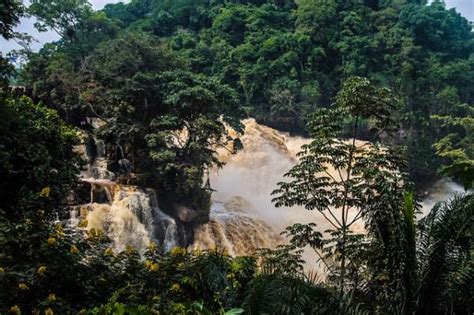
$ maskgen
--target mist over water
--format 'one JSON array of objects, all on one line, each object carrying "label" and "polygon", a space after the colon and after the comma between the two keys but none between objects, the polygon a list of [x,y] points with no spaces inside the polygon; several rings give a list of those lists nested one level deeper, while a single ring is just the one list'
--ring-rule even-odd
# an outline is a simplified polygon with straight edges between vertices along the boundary
[{"label": "mist over water", "polygon": [[459,193],[464,193],[464,188],[460,185],[448,179],[442,179],[433,185],[430,189],[428,197],[423,200],[422,205],[421,213],[419,215],[420,218],[426,216],[436,203],[449,200],[454,194]]},{"label": "mist over water", "polygon": [[[268,234],[267,238],[273,238],[272,234],[278,234],[290,225],[297,223],[316,223],[318,230],[323,231],[333,228],[317,210],[309,211],[300,206],[276,208],[272,202],[271,192],[277,188],[277,183],[286,179],[282,176],[293,166],[297,163],[297,153],[301,151],[301,146],[310,142],[309,138],[293,137],[268,127],[257,124],[252,118],[244,121],[245,133],[241,139],[245,148],[234,155],[230,155],[227,151],[222,151],[221,158],[227,164],[221,169],[214,170],[211,174],[211,186],[216,190],[213,195],[214,205],[211,211],[211,220],[216,217],[216,221],[222,222],[223,210],[228,218],[239,215],[235,210],[218,207],[219,211],[216,211],[216,200],[224,203],[237,197],[247,202],[249,206],[243,207],[240,211],[247,212],[251,211],[255,217],[264,221],[271,229],[272,233]],[[449,180],[443,180],[434,185],[431,195],[422,204],[423,213],[426,214],[436,202],[448,200],[455,192],[463,191],[461,186]],[[239,250],[229,251],[238,255],[248,254],[256,246],[247,242],[249,248],[238,246]],[[222,233],[226,233],[227,244],[232,244],[239,241],[239,235],[232,235],[232,231],[224,229]],[[364,232],[363,220],[359,220],[351,228],[356,232]],[[202,244],[201,239],[216,237],[200,231],[196,242]],[[281,238],[275,241],[268,244],[283,243],[285,239]],[[315,258],[307,254],[305,259]],[[350,213],[349,217],[353,217],[356,213]],[[241,225],[241,229],[246,229],[245,225]],[[331,174],[337,179],[338,174]],[[255,233],[248,229],[247,233]],[[358,141],[359,145],[363,143]]]},{"label": "mist over water", "polygon": [[[300,206],[276,208],[272,202],[272,191],[276,189],[278,182],[285,180],[284,176],[297,162],[297,153],[301,151],[301,146],[310,143],[309,139],[298,137],[293,137],[268,127],[257,124],[253,119],[244,120],[245,132],[241,139],[245,147],[235,155],[231,155],[226,151],[222,151],[220,158],[227,163],[222,169],[213,170],[211,174],[211,186],[216,190],[213,195],[214,202],[210,217],[212,221],[195,232],[197,246],[203,247],[207,244],[213,244],[209,239],[221,239],[224,235],[227,242],[219,242],[215,244],[226,248],[231,255],[245,255],[253,253],[256,248],[274,248],[278,245],[286,243],[286,239],[278,235],[287,227],[296,223],[316,223],[318,230],[325,231],[332,227],[317,210],[309,211]],[[303,255],[304,260],[312,263],[305,265],[307,269],[314,268],[322,275],[322,266],[314,265],[317,259],[316,254],[307,249]],[[240,200],[244,206],[236,205],[230,207],[226,204],[236,199]],[[355,223],[353,228],[357,231],[363,231],[363,225]],[[215,234],[214,222],[220,222],[220,229]],[[254,240],[246,235],[258,235]],[[257,228],[259,224],[263,224],[264,228]],[[353,217],[356,213],[350,213],[349,218]],[[232,222],[230,230],[227,222]],[[243,218],[241,213],[245,213],[247,217]],[[216,208],[216,204],[225,205]],[[209,234],[210,226],[213,233]]]},{"label": "mist over water", "polygon": [[291,137],[267,127],[259,125],[253,120],[246,120],[244,123],[246,128],[244,136],[241,138],[244,148],[235,155],[221,157],[227,162],[223,169],[214,170],[211,175],[211,184],[215,192],[213,198],[217,200],[225,201],[234,196],[242,197],[254,207],[256,214],[267,222],[278,231],[284,229],[289,223],[303,214],[307,214],[304,209],[296,208],[275,208],[271,200],[271,192],[277,188],[277,183],[284,179],[283,175],[297,162],[296,155],[302,145],[310,141],[302,138]]},{"label": "mist over water", "polygon": [[[83,180],[93,186],[92,191],[96,187],[100,187],[101,191],[107,191],[106,195],[111,199],[106,203],[95,203],[93,193],[91,193],[91,203],[79,206],[81,214],[86,220],[87,223],[86,230],[90,231],[94,230],[103,232],[110,238],[112,247],[117,253],[126,250],[129,246],[143,253],[152,241],[161,245],[165,250],[169,250],[177,245],[177,230],[175,221],[159,209],[154,191],[142,189],[136,186],[121,185],[109,180],[100,180],[90,178]],[[76,216],[77,208],[71,211],[72,216]],[[72,221],[73,224],[77,224],[77,221]]]},{"label": "mist over water", "polygon": [[[253,205],[257,215],[270,224],[276,231],[280,232],[288,226],[295,223],[316,223],[321,230],[325,230],[331,227],[317,210],[309,211],[303,207],[295,206],[290,208],[286,207],[276,208],[272,202],[271,192],[277,188],[277,183],[285,180],[284,176],[297,162],[297,153],[301,151],[301,146],[310,143],[309,139],[298,137],[293,137],[270,128],[257,124],[252,118],[244,121],[246,128],[242,141],[244,145],[244,149],[233,156],[227,156],[227,163],[223,169],[214,171],[211,177],[211,184],[216,191],[214,195],[216,199],[223,200],[236,195],[242,197]],[[337,178],[338,174],[332,174]]]},{"label": "mist over water", "polygon": [[[303,145],[309,143],[309,139],[292,136],[258,124],[252,118],[244,121],[245,133],[241,138],[244,148],[234,155],[230,154],[228,150],[219,150],[219,157],[227,164],[221,169],[213,169],[210,175],[211,185],[214,190],[209,223],[194,229],[195,245],[203,249],[217,247],[225,250],[231,255],[249,255],[259,248],[273,248],[287,241],[278,234],[289,226],[296,223],[316,223],[318,231],[323,231],[333,228],[317,210],[309,211],[300,206],[276,208],[272,202],[272,191],[277,188],[277,183],[285,180],[284,176],[297,162],[297,154]],[[91,193],[91,203],[82,206],[81,214],[88,220],[87,230],[103,230],[111,240],[113,248],[117,251],[122,251],[131,246],[143,252],[152,240],[157,242],[167,251],[178,244],[178,234],[175,220],[160,210],[153,190],[118,184],[103,175],[101,163],[88,173],[99,175],[99,179],[89,178],[84,180],[107,195],[108,203],[95,203]],[[422,205],[422,216],[426,214],[436,202],[446,200],[456,192],[462,191],[462,187],[448,180],[443,180],[434,185],[432,192]],[[359,220],[352,227],[355,232],[364,232],[363,221]],[[303,257],[309,262],[317,260],[314,255],[307,250]],[[77,223],[77,208],[71,212],[71,222]],[[349,211],[349,219],[356,214]],[[336,179],[340,175],[332,174]],[[364,144],[358,141],[357,145]]]}]

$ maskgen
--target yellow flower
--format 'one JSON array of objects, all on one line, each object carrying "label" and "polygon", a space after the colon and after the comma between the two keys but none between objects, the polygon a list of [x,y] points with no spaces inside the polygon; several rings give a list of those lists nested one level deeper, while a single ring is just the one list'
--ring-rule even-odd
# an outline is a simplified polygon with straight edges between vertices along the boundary
[{"label": "yellow flower", "polygon": [[114,252],[113,253],[112,247],[111,249],[110,247],[106,249],[104,253],[105,253],[105,255],[109,256],[113,256]]},{"label": "yellow flower", "polygon": [[70,250],[71,254],[77,254],[79,253],[79,249],[74,245],[71,245],[71,246]]},{"label": "yellow flower", "polygon": [[37,271],[38,275],[42,276],[46,273],[47,269],[47,267],[45,266],[40,266]]},{"label": "yellow flower", "polygon": [[98,230],[97,230],[94,228],[90,229],[87,233],[89,238],[95,238],[99,236],[98,234],[99,234]]},{"label": "yellow flower", "polygon": [[171,286],[170,290],[171,292],[176,293],[180,292],[181,290],[180,285],[176,283],[175,283]]},{"label": "yellow flower", "polygon": [[154,263],[154,262],[150,260],[146,260],[144,263],[146,269],[147,269],[151,272],[158,271],[159,269],[159,267],[157,263]]},{"label": "yellow flower", "polygon": [[56,295],[54,293],[50,293],[48,297],[48,300],[52,302],[52,301],[56,301]]},{"label": "yellow flower", "polygon": [[47,308],[44,313],[46,315],[54,315],[54,313],[52,309],[51,308]]},{"label": "yellow flower", "polygon": [[2,276],[6,273],[5,272],[4,268],[1,268],[0,266],[0,276]]},{"label": "yellow flower", "polygon": [[198,246],[196,246],[194,250],[194,255],[196,256],[200,256],[202,253],[202,251],[200,247]]},{"label": "yellow flower", "polygon": [[57,241],[54,237],[49,237],[47,241],[48,244],[52,246],[56,245]]},{"label": "yellow flower", "polygon": [[152,263],[149,268],[150,273],[151,272],[155,272],[159,270],[159,265],[156,263]]},{"label": "yellow flower", "polygon": [[17,305],[15,305],[10,308],[10,312],[17,315],[21,315],[21,310],[19,306]]},{"label": "yellow flower", "polygon": [[21,290],[29,290],[29,287],[24,283],[19,283],[18,288]]},{"label": "yellow flower", "polygon": [[88,238],[93,239],[99,239],[103,237],[104,236],[104,232],[100,229],[91,228],[87,233]]},{"label": "yellow flower", "polygon": [[171,251],[170,255],[174,257],[179,256],[184,256],[186,253],[186,249],[184,248],[178,247],[174,247]]},{"label": "yellow flower", "polygon": [[134,246],[128,245],[126,247],[126,254],[131,255],[135,252],[135,249],[132,247]]},{"label": "yellow flower", "polygon": [[58,224],[54,226],[54,230],[55,232],[53,233],[57,236],[64,236],[65,233],[64,232],[62,225]]},{"label": "yellow flower", "polygon": [[44,187],[41,191],[40,194],[41,197],[49,197],[51,190],[49,186]]},{"label": "yellow flower", "polygon": [[150,242],[149,247],[148,245],[148,250],[153,251],[157,249],[157,246],[155,242]]}]

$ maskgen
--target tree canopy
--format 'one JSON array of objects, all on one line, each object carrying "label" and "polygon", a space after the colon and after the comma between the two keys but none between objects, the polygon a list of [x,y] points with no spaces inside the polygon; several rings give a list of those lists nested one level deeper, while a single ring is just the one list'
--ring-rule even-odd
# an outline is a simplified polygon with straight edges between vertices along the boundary
[{"label": "tree canopy", "polygon": [[[308,136],[309,131],[306,127],[310,113],[316,109],[329,107],[343,82],[350,76],[364,76],[378,84],[391,88],[399,103],[394,113],[401,128],[398,143],[407,146],[408,170],[419,187],[429,184],[436,175],[436,170],[444,160],[437,157],[433,143],[448,135],[447,131],[432,124],[431,115],[455,115],[455,107],[464,104],[472,108],[473,35],[470,23],[454,10],[448,10],[442,1],[435,1],[428,5],[423,1],[339,1],[335,0],[269,1],[155,1],[137,0],[129,3],[108,4],[101,12],[92,12],[86,2],[35,1],[30,11],[39,17],[39,29],[56,28],[69,43],[56,43],[56,52],[45,50],[32,60],[25,73],[31,82],[37,82],[37,96],[49,100],[59,94],[52,91],[63,85],[41,68],[45,58],[60,67],[53,72],[69,68],[68,78],[74,78],[99,42],[115,38],[118,33],[133,32],[159,38],[162,45],[168,47],[172,55],[188,70],[214,78],[233,89],[240,108],[243,112],[270,126]],[[69,97],[72,92],[66,85],[59,95]],[[52,89],[50,84],[38,85],[49,80],[54,83]],[[458,136],[464,138],[462,131]]]},{"label": "tree canopy", "polygon": [[[426,189],[439,176],[448,176],[472,189],[474,181],[473,163],[474,39],[472,24],[440,0],[233,0],[135,0],[106,5],[104,9],[96,12],[87,0],[33,0],[28,8],[13,0],[0,2],[0,34],[5,40],[27,38],[13,31],[23,13],[35,16],[38,32],[55,31],[61,39],[26,55],[26,62],[14,65],[0,55],[0,313],[25,314],[262,314],[472,314],[474,305],[473,222],[473,193],[456,194],[448,201],[436,204],[422,219],[417,191]],[[311,138],[273,194],[275,206],[303,206],[309,211],[318,211],[331,228],[323,231],[314,223],[293,225],[282,231],[289,241],[275,248],[260,249],[248,257],[230,257],[224,249],[190,249],[194,228],[209,222],[212,190],[209,169],[224,166],[217,153],[221,148],[234,152],[242,147],[238,137],[242,131],[241,118],[254,117],[262,124]],[[72,193],[77,193],[80,167],[99,162],[94,154],[85,162],[77,155],[79,135],[87,139],[86,151],[101,152],[101,160],[117,185],[130,183],[156,190],[160,209],[172,217],[186,239],[168,252],[152,242],[143,253],[129,246],[115,253],[102,229],[84,229],[84,219],[75,229],[64,222]],[[304,270],[322,263],[323,276]],[[318,259],[305,261],[304,250],[313,250]],[[180,209],[193,214],[191,219],[178,219]],[[355,223],[364,225],[361,233],[354,232]]]}]

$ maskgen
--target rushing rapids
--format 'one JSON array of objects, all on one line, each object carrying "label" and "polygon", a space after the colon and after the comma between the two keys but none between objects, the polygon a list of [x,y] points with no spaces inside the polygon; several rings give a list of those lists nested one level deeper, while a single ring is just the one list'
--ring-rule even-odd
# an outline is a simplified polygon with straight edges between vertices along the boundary
[{"label": "rushing rapids", "polygon": [[82,186],[89,192],[86,196],[88,202],[71,207],[70,218],[67,223],[70,228],[83,228],[88,231],[96,230],[104,232],[111,240],[113,249],[118,252],[122,251],[130,246],[142,252],[149,246],[151,241],[160,244],[166,251],[177,245],[178,239],[178,230],[175,220],[159,209],[155,191],[151,189],[144,189],[137,186],[120,184],[115,180],[117,175],[107,169],[108,162],[104,157],[104,149],[102,143],[94,138],[95,145],[93,151],[87,144],[88,138],[83,145],[77,147],[77,151],[89,162],[81,175]]},{"label": "rushing rapids", "polygon": [[[159,209],[154,191],[149,189],[145,190],[136,186],[120,185],[112,181],[89,178],[82,181],[91,186],[91,202],[78,207],[80,215],[86,222],[86,228],[88,231],[97,230],[103,231],[111,240],[114,248],[117,252],[125,250],[129,245],[142,252],[153,241],[163,246],[166,251],[177,245],[177,230],[175,221]],[[100,197],[95,194],[102,194],[107,197],[105,202],[96,202]],[[76,217],[78,212],[77,207],[72,210],[72,218]],[[72,224],[78,224],[78,221],[70,219]]]},{"label": "rushing rapids", "polygon": [[274,248],[282,241],[281,237],[264,221],[254,214],[256,211],[250,203],[241,197],[232,197],[226,203],[214,201],[211,207],[210,222],[194,230],[195,246],[202,248],[211,248],[213,247],[225,249],[231,256],[253,254],[259,248]]},{"label": "rushing rapids", "polygon": [[[277,183],[283,180],[283,176],[297,161],[297,153],[301,150],[301,146],[308,143],[308,139],[297,137],[293,137],[265,126],[260,125],[253,119],[244,120],[245,128],[245,134],[240,138],[245,148],[234,155],[223,152],[222,159],[227,162],[223,169],[213,171],[211,175],[211,183],[215,190],[214,197],[219,200],[227,201],[230,196],[241,196],[255,208],[254,212],[276,231],[280,232],[288,226],[295,223],[305,223],[314,222],[323,230],[330,229],[329,225],[318,211],[307,211],[303,207],[277,208],[273,205],[271,193],[277,187]],[[361,229],[362,225],[356,228]],[[337,178],[337,174],[332,174]]]},{"label": "rushing rapids", "polygon": [[437,202],[446,201],[455,194],[464,192],[464,188],[460,185],[448,179],[441,179],[433,185],[427,193],[427,197],[423,200],[421,212],[418,217],[422,217],[428,214],[429,212]]},{"label": "rushing rapids", "polygon": [[[298,161],[296,156],[302,145],[308,143],[308,139],[292,136],[258,124],[254,119],[244,120],[245,134],[240,138],[245,148],[234,155],[229,154],[229,150],[220,150],[220,159],[226,162],[225,168],[212,170],[210,181],[215,190],[208,223],[194,229],[194,245],[203,248],[220,247],[232,255],[249,255],[258,248],[272,248],[285,241],[278,233],[293,223],[316,223],[321,230],[331,228],[318,211],[306,211],[303,207],[284,208],[275,208],[271,201],[271,193],[282,179],[284,174]],[[90,202],[73,208],[69,224],[76,227],[81,218],[87,222],[86,230],[103,230],[111,240],[115,250],[120,251],[131,245],[142,252],[152,240],[161,245],[166,251],[180,243],[177,222],[159,209],[154,190],[140,188],[136,186],[122,185],[114,181],[113,173],[106,170],[107,162],[99,156],[83,174],[83,182],[90,187]],[[424,204],[424,211],[436,201],[444,200],[460,188],[447,180],[436,185],[436,193],[430,196]],[[354,229],[363,231],[363,225],[359,223]]]}]

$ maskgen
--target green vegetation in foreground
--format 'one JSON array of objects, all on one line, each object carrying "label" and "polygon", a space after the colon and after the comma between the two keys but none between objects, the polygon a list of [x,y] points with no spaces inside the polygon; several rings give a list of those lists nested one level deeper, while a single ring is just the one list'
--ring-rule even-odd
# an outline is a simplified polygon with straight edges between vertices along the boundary
[{"label": "green vegetation in foreground", "polygon": [[[420,182],[432,175],[437,153],[443,170],[472,188],[472,62],[473,36],[468,22],[438,1],[428,6],[422,1],[338,1],[300,0],[297,5],[292,1],[133,1],[129,4],[108,5],[103,11],[94,12],[86,1],[33,0],[29,11],[39,17],[38,29],[52,28],[62,36],[59,42],[46,46],[39,54],[26,53],[29,62],[17,73],[3,57],[0,68],[0,313],[25,314],[316,314],[472,314],[474,290],[473,229],[474,195],[464,193],[436,206],[421,221],[414,218],[419,208],[406,170]],[[290,243],[273,250],[263,249],[251,257],[230,257],[220,249],[190,252],[178,247],[166,254],[152,243],[143,257],[132,248],[116,254],[101,231],[69,232],[55,219],[66,212],[64,200],[75,184],[81,162],[72,149],[77,142],[77,127],[90,132],[89,118],[98,118],[107,123],[98,132],[106,144],[108,158],[113,161],[119,145],[144,184],[160,189],[160,202],[171,205],[178,200],[201,211],[200,222],[206,222],[211,188],[201,180],[211,165],[220,165],[212,149],[231,141],[237,149],[240,143],[226,134],[224,122],[239,127],[239,118],[246,114],[255,115],[261,121],[280,128],[309,133],[313,141],[302,149],[300,160],[274,192],[276,206],[304,205],[308,210],[320,211],[334,228],[324,235],[315,224],[298,224],[284,230]],[[23,10],[17,1],[7,0],[1,6],[0,32],[5,39],[12,38],[12,30]],[[320,257],[318,261],[327,274],[325,279],[303,272],[302,248],[310,246]],[[8,78],[22,79],[31,98],[7,90]],[[368,233],[361,235],[348,230],[355,221],[364,223]],[[173,141],[178,129],[190,132],[185,143]],[[314,177],[314,173],[326,173],[328,165],[342,174]],[[356,145],[356,137],[372,141],[362,146]],[[348,207],[358,210],[356,217],[348,217]]]}]

